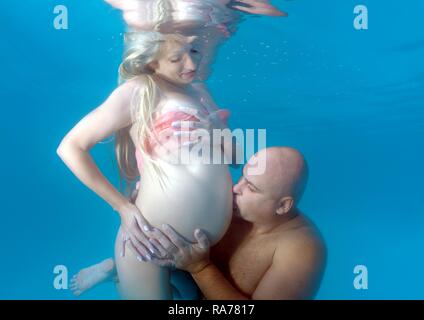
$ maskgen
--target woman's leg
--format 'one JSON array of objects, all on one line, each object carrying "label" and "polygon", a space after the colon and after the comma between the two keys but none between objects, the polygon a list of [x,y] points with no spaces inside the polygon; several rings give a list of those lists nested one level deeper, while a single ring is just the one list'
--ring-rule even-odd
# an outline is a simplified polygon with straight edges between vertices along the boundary
[{"label": "woman's leg", "polygon": [[131,250],[127,249],[124,257],[121,256],[122,246],[122,236],[121,229],[119,229],[115,244],[115,259],[118,277],[119,281],[117,285],[120,294],[123,299],[138,300],[161,300],[172,299],[172,291],[170,281],[169,269],[160,267],[148,262],[139,262]]}]

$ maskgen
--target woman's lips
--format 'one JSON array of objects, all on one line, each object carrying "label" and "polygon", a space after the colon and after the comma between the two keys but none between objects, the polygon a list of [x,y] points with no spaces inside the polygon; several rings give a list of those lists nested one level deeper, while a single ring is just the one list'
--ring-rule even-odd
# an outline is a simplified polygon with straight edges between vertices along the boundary
[{"label": "woman's lips", "polygon": [[191,71],[189,72],[181,73],[181,77],[184,79],[186,79],[193,78],[195,74],[195,71]]}]

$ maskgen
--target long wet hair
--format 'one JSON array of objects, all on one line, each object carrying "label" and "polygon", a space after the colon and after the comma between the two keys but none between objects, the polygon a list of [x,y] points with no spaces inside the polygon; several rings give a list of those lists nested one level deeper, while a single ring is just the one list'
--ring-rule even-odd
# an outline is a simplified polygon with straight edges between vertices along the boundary
[{"label": "long wet hair", "polygon": [[123,60],[119,67],[119,83],[122,84],[126,81],[134,79],[140,83],[135,91],[131,100],[131,112],[132,122],[135,127],[136,137],[136,145],[134,145],[129,132],[132,125],[117,131],[115,135],[115,152],[119,169],[121,190],[125,186],[124,193],[128,194],[139,175],[135,154],[136,147],[142,156],[144,167],[150,166],[151,170],[144,170],[147,172],[154,175],[153,178],[158,178],[162,185],[164,176],[148,148],[148,139],[156,138],[153,128],[153,115],[156,110],[160,95],[160,90],[152,76],[154,71],[151,67],[151,63],[155,61],[162,55],[168,41],[174,41],[182,44],[186,39],[182,35],[176,34],[169,34],[165,35],[155,31],[144,32],[130,32],[125,34],[125,50]]}]

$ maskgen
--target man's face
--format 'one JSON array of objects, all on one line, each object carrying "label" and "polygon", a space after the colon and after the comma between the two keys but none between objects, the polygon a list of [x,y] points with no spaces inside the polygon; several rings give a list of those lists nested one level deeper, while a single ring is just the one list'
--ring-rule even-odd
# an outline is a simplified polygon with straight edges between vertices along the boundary
[{"label": "man's face", "polygon": [[234,203],[234,208],[235,214],[250,222],[259,221],[268,218],[276,208],[276,201],[267,182],[268,178],[266,172],[260,175],[249,175],[249,163],[243,167],[243,173],[237,184],[233,185]]}]

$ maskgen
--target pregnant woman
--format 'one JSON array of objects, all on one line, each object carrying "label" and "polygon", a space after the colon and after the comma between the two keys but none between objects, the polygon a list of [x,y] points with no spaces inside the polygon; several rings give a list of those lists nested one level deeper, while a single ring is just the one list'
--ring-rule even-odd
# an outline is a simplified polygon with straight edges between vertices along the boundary
[{"label": "pregnant woman", "polygon": [[[104,103],[85,117],[65,136],[58,149],[58,154],[78,178],[107,202],[121,215],[121,227],[116,238],[115,259],[118,273],[120,294],[127,299],[170,299],[169,270],[137,259],[136,252],[156,251],[139,228],[147,227],[144,216],[151,225],[159,227],[164,223],[169,224],[188,239],[193,240],[193,230],[197,228],[205,230],[213,244],[223,236],[230,222],[232,210],[232,185],[227,164],[208,164],[198,158],[189,163],[180,164],[170,161],[172,155],[191,146],[177,136],[169,133],[173,131],[172,124],[187,120],[194,121],[203,115],[203,127],[209,130],[214,129],[208,119],[214,119],[214,124],[219,123],[215,115],[219,114],[207,93],[192,84],[200,56],[195,47],[195,39],[177,35],[165,35],[155,32],[145,32],[127,36],[128,46],[119,72],[124,82],[116,89]],[[140,190],[134,205],[109,183],[100,171],[88,152],[95,144],[117,132],[117,154],[119,166],[124,177],[134,178],[134,160],[136,159],[141,181]],[[212,144],[212,153],[223,153],[221,144]],[[125,250],[126,245],[134,245],[136,250]],[[130,241],[122,241],[128,236]],[[225,127],[222,122],[219,127]]]}]

